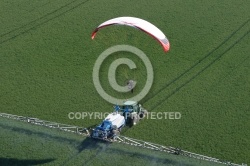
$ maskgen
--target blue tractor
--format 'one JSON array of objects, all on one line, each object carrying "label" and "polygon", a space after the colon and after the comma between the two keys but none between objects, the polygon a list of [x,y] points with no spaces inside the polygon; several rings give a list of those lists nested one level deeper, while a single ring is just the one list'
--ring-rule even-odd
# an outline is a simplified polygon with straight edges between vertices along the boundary
[{"label": "blue tractor", "polygon": [[114,105],[115,111],[107,116],[100,125],[99,125],[92,131],[91,136],[93,138],[104,140],[111,140],[116,138],[120,134],[122,127],[124,127],[127,123],[131,126],[136,125],[139,121],[139,120],[144,118],[147,114],[147,110],[144,109],[141,105],[134,101],[126,101],[122,106]]}]

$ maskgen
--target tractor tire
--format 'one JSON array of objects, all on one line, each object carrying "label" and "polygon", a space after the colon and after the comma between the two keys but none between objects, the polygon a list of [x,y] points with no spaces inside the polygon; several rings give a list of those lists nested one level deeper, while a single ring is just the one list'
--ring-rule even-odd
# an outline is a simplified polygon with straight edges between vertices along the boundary
[{"label": "tractor tire", "polygon": [[118,136],[119,138],[120,132],[117,130],[112,130],[112,140],[110,141],[115,141],[117,138]]},{"label": "tractor tire", "polygon": [[132,124],[135,125],[136,125],[139,119],[134,117],[132,121]]},{"label": "tractor tire", "polygon": [[144,119],[148,113],[147,110],[142,110],[140,114],[139,115],[140,119]]},{"label": "tractor tire", "polygon": [[117,126],[115,125],[112,126],[113,130],[117,130]]},{"label": "tractor tire", "polygon": [[119,130],[112,130],[112,134],[117,136],[121,135],[120,134]]},{"label": "tractor tire", "polygon": [[140,113],[139,116],[140,119],[142,119],[146,116],[145,115],[144,113]]}]

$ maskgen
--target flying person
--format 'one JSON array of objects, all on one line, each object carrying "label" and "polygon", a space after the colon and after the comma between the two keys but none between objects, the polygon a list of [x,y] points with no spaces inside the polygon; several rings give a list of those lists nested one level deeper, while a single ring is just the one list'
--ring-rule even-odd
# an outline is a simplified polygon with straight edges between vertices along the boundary
[{"label": "flying person", "polygon": [[133,80],[129,80],[127,83],[127,85],[128,89],[132,92],[130,93],[133,93],[134,85],[134,81]]}]

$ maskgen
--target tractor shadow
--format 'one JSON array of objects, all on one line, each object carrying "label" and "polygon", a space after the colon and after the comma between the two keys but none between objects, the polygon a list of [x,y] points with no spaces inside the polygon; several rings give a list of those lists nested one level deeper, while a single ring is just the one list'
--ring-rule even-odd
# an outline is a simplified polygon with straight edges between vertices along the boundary
[{"label": "tractor shadow", "polygon": [[88,158],[90,159],[85,160],[83,164],[86,165],[90,164],[91,166],[91,161],[95,161],[93,160],[98,157],[102,152],[106,152],[106,151],[112,143],[110,142],[99,140],[93,139],[89,137],[88,137],[82,141],[82,142],[78,147],[77,145],[78,154],[76,155],[77,157],[80,153],[84,153],[84,151],[90,150],[97,151]]},{"label": "tractor shadow", "polygon": [[81,144],[77,146],[78,153],[80,153],[85,150],[97,150],[103,147],[107,147],[113,143],[105,141],[104,141],[96,139],[93,139],[89,137],[87,137],[87,138],[83,140]]}]

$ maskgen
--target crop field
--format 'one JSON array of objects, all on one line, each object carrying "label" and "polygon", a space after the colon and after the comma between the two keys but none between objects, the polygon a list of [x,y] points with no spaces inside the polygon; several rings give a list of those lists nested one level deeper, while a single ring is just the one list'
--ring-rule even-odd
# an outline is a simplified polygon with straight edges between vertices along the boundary
[{"label": "crop field", "polygon": [[[116,163],[120,165],[127,165],[127,163],[122,161],[130,161],[131,165],[183,165],[188,166],[201,164],[205,166],[213,165],[215,166],[220,164],[211,163],[206,161],[202,161],[182,156],[173,155],[156,151],[151,151],[147,149],[143,149],[126,145],[111,143],[107,143],[72,134],[73,135],[54,129],[50,129],[39,126],[36,126],[8,119],[0,118],[0,128],[1,140],[3,140],[0,146],[3,153],[0,154],[0,165],[37,165],[39,164],[50,165],[109,165],[112,163]],[[9,145],[9,141],[13,142]]]},{"label": "crop field", "polygon": [[[95,89],[92,79],[93,68],[96,60],[103,51],[112,46],[123,44],[134,46],[142,50],[151,61],[154,71],[154,79],[153,84],[149,92],[140,102],[149,112],[181,112],[181,119],[157,118],[150,118],[142,120],[138,125],[126,129],[121,133],[126,136],[163,145],[178,147],[185,150],[237,163],[245,163],[250,164],[250,69],[250,14],[249,10],[250,0],[216,0],[202,1],[194,0],[184,1],[178,0],[174,1],[162,0],[153,1],[145,0],[130,1],[126,0],[121,1],[115,0],[100,1],[94,0],[18,0],[0,0],[0,112],[33,117],[46,120],[86,127],[92,127],[100,123],[102,119],[87,117],[79,119],[70,119],[68,115],[72,112],[93,112],[104,113],[113,111],[113,105],[102,98]],[[185,160],[181,163],[177,163],[178,157],[157,153],[147,156],[150,152],[119,145],[109,145],[106,151],[106,144],[97,143],[78,136],[70,136],[61,132],[57,133],[48,129],[29,127],[20,123],[5,120],[0,118],[1,150],[0,154],[1,162],[7,162],[6,158],[12,158],[13,162],[23,162],[39,164],[69,164],[67,159],[76,158],[69,161],[78,165],[84,161],[90,165],[116,162],[122,160],[141,165],[166,164],[166,160],[177,161],[169,164],[175,165],[193,165],[192,161]],[[118,52],[105,59],[100,72],[100,78],[103,88],[109,94],[118,98],[130,98],[141,91],[146,81],[145,67],[139,58],[128,52]],[[122,16],[131,16],[144,19],[154,24],[165,33],[171,44],[170,51],[165,54],[160,45],[152,37],[134,28],[123,26],[110,26],[99,31],[94,41],[91,37],[91,33],[99,24],[109,19]],[[124,65],[116,69],[117,81],[121,86],[129,79],[135,79],[137,83],[134,94],[116,92],[109,84],[107,72],[111,62],[120,57],[126,57],[136,62],[137,68],[133,70]],[[87,141],[80,149],[86,153],[79,153],[78,147],[82,142]],[[152,162],[157,155],[159,163]],[[15,145],[25,151],[16,150]],[[110,156],[114,156],[118,159],[110,160]]]}]

